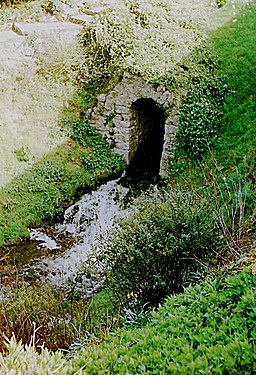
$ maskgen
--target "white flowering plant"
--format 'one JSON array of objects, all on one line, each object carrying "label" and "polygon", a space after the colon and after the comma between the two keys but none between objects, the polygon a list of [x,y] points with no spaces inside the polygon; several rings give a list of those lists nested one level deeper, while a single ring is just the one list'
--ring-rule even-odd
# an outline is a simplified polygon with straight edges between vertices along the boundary
[{"label": "white flowering plant", "polygon": [[209,0],[176,0],[172,1],[166,0],[150,0],[146,2],[142,0],[118,0],[111,7],[97,17],[95,23],[84,28],[81,38],[85,49],[84,60],[79,69],[79,81],[84,82],[105,80],[115,76],[117,71],[128,71],[142,77],[147,81],[156,84],[164,84],[173,82],[178,77],[185,75],[187,71],[194,67],[195,63],[191,57],[206,41],[206,25],[213,11],[217,9],[217,4]]}]

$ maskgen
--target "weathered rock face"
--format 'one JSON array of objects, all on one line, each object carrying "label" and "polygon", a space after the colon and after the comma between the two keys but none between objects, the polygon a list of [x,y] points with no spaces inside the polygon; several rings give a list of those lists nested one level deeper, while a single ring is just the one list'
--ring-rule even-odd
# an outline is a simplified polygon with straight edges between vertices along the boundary
[{"label": "weathered rock face", "polygon": [[90,124],[102,133],[104,138],[108,141],[115,152],[123,155],[128,163],[128,170],[132,173],[139,173],[147,171],[153,175],[160,175],[165,176],[168,171],[168,164],[173,154],[174,138],[178,123],[178,117],[180,102],[180,98],[173,95],[162,87],[156,89],[141,78],[125,73],[123,80],[107,95],[102,94],[98,96],[98,104],[90,114]]}]

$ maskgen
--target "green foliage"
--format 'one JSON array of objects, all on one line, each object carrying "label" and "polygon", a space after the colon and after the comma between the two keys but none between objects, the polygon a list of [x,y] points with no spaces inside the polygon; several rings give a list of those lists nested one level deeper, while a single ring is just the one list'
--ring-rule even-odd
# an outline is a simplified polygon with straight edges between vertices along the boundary
[{"label": "green foliage", "polygon": [[[227,261],[227,257],[239,256],[245,251],[250,251],[251,245],[253,247],[253,235],[255,235],[253,214],[255,198],[255,193],[254,182],[248,178],[248,168],[247,159],[244,160],[244,164],[237,167],[230,166],[228,171],[219,165],[214,154],[209,158],[204,160],[200,163],[192,163],[184,159],[172,162],[172,177],[176,173],[177,177],[173,180],[173,184],[177,185],[179,180],[182,187],[185,186],[189,189],[195,189],[196,186],[198,190],[204,197],[206,201],[213,202],[214,211],[221,230],[221,237],[225,240],[226,244],[222,249],[219,259]],[[218,255],[215,260],[218,262]],[[250,175],[253,180],[253,175]]]},{"label": "green foliage", "polygon": [[63,202],[72,202],[74,196],[78,188],[81,189],[92,186],[98,182],[98,179],[107,177],[123,170],[125,165],[123,159],[118,155],[114,155],[107,144],[95,130],[91,129],[86,122],[83,123],[77,122],[72,123],[72,136],[74,140],[58,148],[52,153],[36,164],[22,175],[13,180],[11,184],[0,191],[0,246],[16,242],[20,237],[28,237],[29,233],[27,229],[29,226],[42,224],[43,221],[52,219],[63,212]]},{"label": "green foliage", "polygon": [[121,327],[125,327],[127,329],[133,329],[137,327],[138,328],[144,326],[150,321],[151,317],[151,309],[148,309],[148,305],[146,304],[143,306],[132,306],[128,308],[124,308],[121,312],[120,318],[120,322],[119,326]]},{"label": "green foliage", "polygon": [[219,69],[226,77],[230,91],[228,92],[223,110],[223,129],[221,137],[215,141],[216,155],[220,163],[227,168],[230,165],[243,165],[246,158],[248,166],[248,174],[253,172],[255,167],[256,133],[256,123],[255,110],[256,100],[255,96],[256,86],[256,72],[255,68],[256,56],[256,51],[253,47],[256,42],[256,27],[255,23],[256,11],[255,6],[251,5],[247,10],[242,17],[238,18],[237,22],[228,25],[214,34],[213,43],[214,51],[219,57]]},{"label": "green foliage", "polygon": [[0,245],[14,242],[21,237],[27,237],[29,234],[27,228],[31,225],[39,225],[46,218],[50,219],[59,213],[63,212],[62,202],[67,199],[71,199],[80,184],[88,184],[90,175],[87,171],[79,169],[69,159],[57,154],[49,156],[44,160],[34,166],[34,167],[15,179],[12,184],[1,190],[0,201]]},{"label": "green foliage", "polygon": [[35,347],[35,343],[32,342],[28,345],[23,346],[22,342],[17,342],[14,336],[12,338],[6,340],[6,348],[8,352],[8,356],[4,357],[3,354],[0,354],[0,362],[1,374],[4,375],[14,374],[25,375],[29,374],[60,375],[66,374],[70,367],[65,360],[63,353],[59,352],[53,353],[48,350],[42,347],[42,351],[40,354],[36,352]]},{"label": "green foliage", "polygon": [[114,127],[113,120],[112,122],[113,118],[117,115],[116,114],[115,112],[112,112],[107,116],[106,121],[107,126],[110,126],[108,127],[112,128]]},{"label": "green foliage", "polygon": [[[222,232],[227,241],[227,245],[231,251],[237,255],[242,253],[244,250],[244,241],[248,245],[251,241],[246,240],[246,233],[248,230],[247,223],[250,219],[255,200],[255,190],[252,183],[246,178],[246,174],[241,169],[235,168],[233,172],[229,171],[229,174],[224,174],[219,167],[215,164],[214,169],[210,169],[210,166],[205,166],[204,173],[210,175],[209,182],[209,189],[208,194],[211,194],[215,201],[217,214],[222,230]],[[219,173],[214,174],[213,170],[217,170]]]},{"label": "green foliage", "polygon": [[89,125],[88,121],[75,121],[71,123],[71,136],[74,140],[78,141],[81,146],[89,148],[90,152],[82,153],[80,159],[85,168],[89,171],[100,170],[106,168],[115,172],[125,167],[125,162],[122,156],[117,154],[113,155],[106,141],[102,138],[98,132]]},{"label": "green foliage", "polygon": [[85,26],[82,36],[82,43],[86,51],[85,57],[86,63],[82,62],[78,70],[77,79],[80,84],[88,86],[92,86],[96,88],[98,86],[103,87],[112,77],[113,79],[118,71],[115,65],[115,61],[116,60],[112,61],[109,51],[108,47],[102,43],[102,44],[97,41],[96,32],[89,26]]},{"label": "green foliage", "polygon": [[[14,371],[22,375],[27,375],[29,370],[35,369],[37,373],[48,374],[73,374],[77,373],[86,374],[161,374],[165,373],[185,375],[198,373],[203,374],[252,375],[256,370],[255,345],[256,341],[255,318],[256,276],[250,270],[245,270],[239,274],[231,277],[213,279],[209,278],[201,285],[194,285],[186,289],[183,294],[169,297],[156,313],[152,313],[150,321],[145,327],[128,330],[119,330],[112,334],[100,346],[97,340],[94,345],[81,348],[68,362],[60,352],[52,353],[44,348],[40,355],[36,352],[36,338],[39,331],[33,330],[31,343],[24,348],[21,343],[17,344],[14,339],[7,343],[7,352],[5,356],[0,353],[0,366],[1,374],[6,375]],[[46,306],[47,311],[51,306]]]},{"label": "green foliage", "polygon": [[18,160],[18,161],[23,162],[28,162],[29,160],[29,150],[28,148],[23,146],[19,149],[15,150],[14,152]]},{"label": "green foliage", "polygon": [[[256,282],[253,269],[227,279],[206,280],[203,285],[190,287],[181,295],[170,297],[157,313],[153,314],[148,325],[141,329],[137,329],[146,319],[144,312],[128,310],[123,324],[137,327],[134,331],[120,330],[108,337],[105,343],[99,346],[100,340],[95,340],[96,346],[87,347],[69,361],[65,361],[60,353],[53,354],[44,349],[39,357],[33,344],[25,349],[13,340],[8,344],[9,353],[5,358],[0,354],[0,373],[8,375],[16,370],[25,375],[33,371],[39,373],[80,374],[166,374],[226,374],[235,375],[256,373],[255,340],[255,290]],[[106,254],[110,254],[113,261],[108,280],[121,299],[135,302],[136,298],[147,298],[147,294],[153,297],[153,302],[160,300],[163,286],[169,287],[174,279],[177,289],[182,285],[189,271],[195,271],[198,261],[205,261],[218,247],[217,227],[209,200],[180,189],[180,197],[167,193],[167,203],[158,197],[154,204],[141,203],[141,212],[120,224],[121,230],[116,232],[115,247],[110,246],[99,260],[104,263]],[[224,201],[219,206],[216,214],[220,216],[225,209],[229,219],[227,229],[232,235],[232,224],[244,215],[245,201],[252,192],[247,183],[254,184],[253,168],[255,163],[255,88],[252,82],[255,70],[254,42],[255,26],[255,10],[252,6],[248,14],[236,23],[232,23],[230,34],[218,40],[216,47],[222,55],[222,67],[234,92],[229,92],[224,113],[224,132],[218,143],[218,160],[231,165],[231,173],[236,164],[242,180],[236,179],[232,173],[223,175],[226,180],[216,193]],[[69,152],[70,168],[78,171],[80,184],[83,180],[82,161],[92,168],[92,148],[100,151],[104,145],[95,138],[88,144],[83,143],[86,137],[95,136],[82,122],[74,126],[74,136],[81,143]],[[44,191],[44,178],[50,185],[56,173],[56,186],[65,186],[66,175],[59,163],[48,164],[38,172],[40,185]],[[22,180],[15,187],[15,195],[1,197],[5,213],[12,210],[17,219],[21,213],[15,211],[22,185]],[[138,25],[146,29],[148,20],[140,6],[134,6],[129,10]],[[92,342],[83,331],[81,337],[75,338],[73,349],[79,348]],[[160,271],[166,271],[170,259],[180,273],[169,273],[169,280]],[[206,190],[213,167],[211,163],[205,170],[206,179],[201,188]],[[24,230],[25,226],[16,219],[10,233]],[[51,309],[52,301],[46,298],[43,302],[38,298],[44,310]],[[14,301],[11,314],[10,329],[15,321],[16,302]],[[23,317],[21,331],[28,319],[32,327],[33,314]],[[195,96],[190,104],[198,103],[201,92],[201,87]],[[202,109],[203,114],[208,120],[208,115],[215,121],[215,116]],[[180,169],[188,161],[180,159]],[[32,203],[29,199],[22,202],[28,206]],[[80,321],[82,328],[85,314],[75,324]],[[51,188],[51,195],[59,196]],[[198,179],[202,182],[204,176],[200,175]],[[237,47],[238,59],[234,58]],[[17,303],[18,310],[24,305]],[[210,135],[206,130],[204,139]],[[193,186],[194,172],[190,182]],[[215,110],[215,101],[210,103]],[[40,187],[35,183],[35,192]],[[8,227],[7,221],[1,228]],[[120,22],[120,29],[126,30]],[[190,256],[191,263],[185,263]],[[78,309],[85,311],[78,303]],[[150,79],[152,72],[149,68]],[[246,250],[250,251],[247,243]],[[178,257],[172,258],[173,253]]]},{"label": "green foliage", "polygon": [[[204,191],[208,189],[208,194],[215,199],[219,220],[229,247],[234,254],[243,252],[244,248],[249,249],[252,243],[252,233],[255,233],[250,215],[252,215],[255,198],[255,159],[256,141],[255,105],[254,85],[256,53],[251,46],[255,44],[256,31],[255,24],[256,9],[252,6],[235,22],[228,24],[225,28],[221,28],[218,33],[214,33],[212,54],[219,56],[218,63],[209,74],[209,79],[199,81],[198,88],[189,92],[188,98],[189,102],[185,104],[185,118],[188,129],[183,129],[184,133],[178,131],[176,156],[171,162],[171,175],[173,182],[178,181],[187,186],[201,186]],[[193,104],[198,105],[201,97],[212,105],[221,116],[221,121],[216,130],[217,137],[204,144],[198,142],[194,135],[201,132],[192,121],[192,129],[196,132],[190,136],[192,140],[194,136],[194,144],[189,144],[189,139],[182,136],[190,129],[189,119],[193,116],[189,113],[189,108],[193,109]],[[207,151],[210,142],[211,152],[199,155],[190,161],[193,156],[193,149],[197,146],[199,151],[203,150],[203,145]],[[251,228],[246,227],[246,220],[251,223]],[[182,141],[183,149],[179,145],[180,140]],[[224,82],[218,77],[225,77]],[[217,73],[217,81],[213,78]],[[181,129],[185,127],[181,121]],[[183,108],[180,113],[183,117]],[[214,90],[210,90],[213,85]]]},{"label": "green foliage", "polygon": [[227,91],[227,87],[222,77],[215,76],[208,78],[203,77],[203,78],[195,80],[190,87],[188,93],[180,110],[179,125],[175,141],[176,143],[176,148],[175,153],[177,157],[181,156],[196,160],[202,157],[211,147],[216,137],[219,135],[221,126],[221,111],[224,103],[225,95]]},{"label": "green foliage", "polygon": [[256,317],[255,306],[255,298],[256,276],[245,270],[241,274],[225,279],[208,280],[203,284],[187,288],[183,294],[168,298],[164,305],[151,318],[151,322],[145,327],[131,331],[120,330],[110,337],[99,347],[87,348],[74,359],[77,370],[84,366],[83,374],[153,374],[162,374],[166,373],[175,374],[225,374],[236,375],[245,374],[249,375],[255,373],[256,369],[255,344],[256,337],[255,322]]},{"label": "green foliage", "polygon": [[44,345],[51,350],[55,350],[62,349],[69,350],[71,344],[87,336],[87,344],[96,342],[104,337],[115,325],[114,318],[118,313],[118,309],[111,302],[109,292],[104,291],[96,294],[89,300],[75,298],[76,296],[72,290],[63,291],[54,289],[44,284],[39,287],[35,285],[28,287],[17,283],[16,288],[6,288],[3,293],[3,297],[0,303],[0,328],[2,335],[0,341],[0,352],[4,351],[4,336],[10,338],[14,334],[17,341],[28,343],[33,336],[35,327],[37,327],[36,342],[38,348]]},{"label": "green foliage", "polygon": [[193,192],[182,190],[175,190],[155,198],[146,196],[140,199],[135,212],[127,218],[120,221],[117,230],[109,236],[107,241],[97,247],[96,260],[97,266],[105,273],[107,285],[113,292],[122,305],[126,305],[131,301],[137,300],[138,303],[148,303],[156,305],[165,297],[175,292],[180,292],[191,270],[193,271],[216,252],[220,243],[219,232],[213,207],[207,200]]},{"label": "green foliage", "polygon": [[96,103],[97,92],[94,87],[91,87],[87,82],[86,86],[77,90],[72,99],[72,106],[65,110],[65,118],[72,118],[75,120],[86,117],[86,111],[94,107]]}]

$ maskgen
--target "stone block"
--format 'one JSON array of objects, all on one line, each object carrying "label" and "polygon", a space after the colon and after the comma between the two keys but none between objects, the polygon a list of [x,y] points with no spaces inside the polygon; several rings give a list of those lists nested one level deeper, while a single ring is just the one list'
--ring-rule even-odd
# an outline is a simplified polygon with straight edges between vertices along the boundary
[{"label": "stone block", "polygon": [[114,126],[121,129],[127,127],[127,124],[123,121],[115,117],[115,119],[114,117],[112,121],[114,125]]},{"label": "stone block", "polygon": [[127,150],[128,152],[129,148],[129,144],[126,142],[122,142],[118,140],[116,142],[116,148],[118,148],[122,150]]},{"label": "stone block", "polygon": [[99,96],[98,94],[97,100],[102,103],[105,103],[106,99],[106,95],[104,94],[100,94]]},{"label": "stone block", "polygon": [[117,143],[121,142],[122,143],[127,143],[128,145],[129,141],[129,136],[130,135],[121,133],[117,134],[115,132],[115,138]]},{"label": "stone block", "polygon": [[123,122],[127,125],[125,126],[130,126],[131,117],[130,113],[128,114],[123,114],[122,116]]},{"label": "stone block", "polygon": [[99,126],[99,128],[104,129],[105,127],[105,117],[103,116],[99,116],[98,118],[97,116],[96,122],[96,126]]},{"label": "stone block", "polygon": [[163,98],[164,97],[166,102],[171,103],[173,103],[174,99],[174,95],[168,91],[167,91],[163,94]]},{"label": "stone block", "polygon": [[127,137],[130,133],[130,128],[128,127],[124,127],[120,128],[119,127],[115,128],[115,133],[118,138],[118,135],[123,134],[127,135]]},{"label": "stone block", "polygon": [[173,108],[170,114],[170,115],[172,118],[176,116],[179,116],[179,110],[176,106],[176,108]]},{"label": "stone block", "polygon": [[117,113],[116,114],[113,118],[114,119],[118,121],[123,121],[123,116],[121,114]]},{"label": "stone block", "polygon": [[114,152],[123,156],[126,162],[127,164],[128,162],[128,151],[126,150],[118,149],[120,148],[116,147],[114,148]]},{"label": "stone block", "polygon": [[130,113],[130,107],[123,105],[119,103],[117,103],[115,107],[116,113],[119,114],[123,114],[121,115],[128,114]]},{"label": "stone block", "polygon": [[172,119],[172,125],[177,128],[179,123],[179,116],[174,116]]},{"label": "stone block", "polygon": [[115,109],[115,105],[113,99],[107,98],[105,104],[105,110],[108,111],[114,111]]},{"label": "stone block", "polygon": [[89,9],[82,7],[84,8],[80,7],[83,9],[81,9],[83,13],[87,15],[94,16],[102,12],[102,10],[103,12],[105,8],[103,7],[95,7],[91,9]]},{"label": "stone block", "polygon": [[26,36],[29,34],[26,31],[22,30],[22,28],[18,25],[13,22],[12,27],[12,31],[21,36]]},{"label": "stone block", "polygon": [[162,105],[166,105],[168,106],[173,103],[174,99],[173,93],[172,95],[171,93],[167,91],[166,90],[163,94],[158,96],[157,102]]},{"label": "stone block", "polygon": [[157,87],[157,92],[161,94],[165,92],[166,91],[165,87],[164,87],[160,85],[160,86]]},{"label": "stone block", "polygon": [[72,15],[67,15],[67,20],[72,23],[80,25],[86,25],[84,24],[89,23],[93,22],[94,18],[92,16],[81,14],[76,14],[74,15],[70,14]]},{"label": "stone block", "polygon": [[[134,76],[128,73],[124,75],[122,82],[118,83],[114,89],[107,95],[102,94],[98,96],[98,105],[96,110],[97,114],[97,119],[95,126],[107,139],[117,153],[121,153],[127,161],[143,141],[143,137],[147,137],[147,128],[136,127],[136,123],[137,119],[136,114],[132,109],[133,104],[141,99],[150,99],[156,103],[162,105],[168,112],[168,117],[165,122],[165,126],[163,150],[160,171],[160,175],[166,175],[168,169],[169,161],[172,156],[172,150],[174,146],[175,135],[177,131],[179,116],[179,108],[177,103],[180,103],[180,97],[176,97],[164,87],[160,86],[156,89],[151,85],[145,82],[142,78]],[[106,118],[113,113],[116,116],[112,117],[113,127],[109,127],[106,123]]]}]

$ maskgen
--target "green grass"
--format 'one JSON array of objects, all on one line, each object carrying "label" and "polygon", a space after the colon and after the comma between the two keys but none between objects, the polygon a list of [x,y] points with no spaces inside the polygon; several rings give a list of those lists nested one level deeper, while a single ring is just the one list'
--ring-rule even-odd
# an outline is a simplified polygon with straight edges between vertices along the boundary
[{"label": "green grass", "polygon": [[209,69],[207,79],[203,76],[193,80],[181,110],[180,123],[176,140],[177,146],[177,157],[182,156],[187,159],[196,160],[200,159],[203,153],[207,163],[209,159],[205,152],[210,147],[215,156],[216,160],[226,171],[246,163],[249,174],[255,166],[256,134],[256,52],[253,47],[256,43],[256,9],[254,5],[243,11],[237,22],[230,22],[225,26],[216,31],[211,33],[211,48],[213,65],[209,64]]},{"label": "green grass", "polygon": [[[255,205],[256,127],[256,52],[254,47],[256,40],[256,7],[252,5],[241,11],[241,15],[236,22],[231,22],[211,34],[212,50],[213,55],[217,57],[218,64],[213,68],[214,75],[222,78],[218,83],[221,90],[222,81],[228,89],[218,91],[210,90],[205,97],[202,93],[205,83],[205,78],[197,85],[193,85],[186,100],[190,102],[181,108],[181,119],[186,127],[186,132],[191,132],[190,137],[186,137],[185,132],[178,134],[177,141],[181,135],[184,146],[181,153],[177,152],[176,158],[171,163],[171,170],[174,184],[176,180],[182,185],[188,186],[192,189],[198,187],[204,192],[216,197],[222,215],[225,209],[227,214],[226,219],[231,219],[230,224],[226,226],[229,232],[232,225],[232,219],[236,227],[242,223],[243,234],[240,238],[235,240],[240,252],[250,251],[255,233],[254,223]],[[202,110],[197,113],[197,117],[191,115],[190,107],[214,103],[214,110],[220,121],[212,121]],[[210,85],[214,88],[214,77],[210,75]],[[239,206],[243,216],[242,220],[237,215]],[[213,137],[209,140],[208,135],[210,134],[213,129]],[[243,204],[239,204],[239,197],[243,197]],[[192,147],[188,148],[191,142],[193,138]],[[200,156],[199,149],[203,151]],[[208,152],[210,146],[211,152]]]},{"label": "green grass", "polygon": [[233,91],[226,96],[226,103],[223,109],[223,121],[224,130],[219,140],[216,145],[216,155],[220,163],[226,166],[233,164],[239,165],[243,159],[247,160],[249,168],[255,168],[256,130],[256,51],[254,47],[256,44],[256,9],[253,5],[244,15],[240,17],[236,23],[230,24],[215,34],[213,40],[213,47],[220,59],[220,71],[227,77],[229,88]]},{"label": "green grass", "polygon": [[100,181],[111,176],[120,171],[124,168],[124,163],[122,159],[119,155],[114,155],[107,144],[95,130],[89,128],[85,122],[76,121],[69,124],[73,130],[73,140],[59,147],[53,152],[34,165],[31,169],[15,179],[8,185],[4,188],[0,190],[0,246],[6,246],[11,244],[23,237],[29,237],[28,226],[41,226],[44,222],[54,219],[58,214],[62,214],[65,206],[73,201],[77,190],[91,189]]}]

